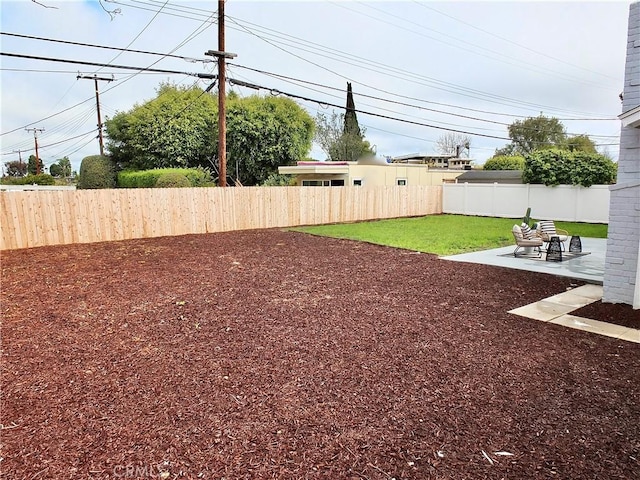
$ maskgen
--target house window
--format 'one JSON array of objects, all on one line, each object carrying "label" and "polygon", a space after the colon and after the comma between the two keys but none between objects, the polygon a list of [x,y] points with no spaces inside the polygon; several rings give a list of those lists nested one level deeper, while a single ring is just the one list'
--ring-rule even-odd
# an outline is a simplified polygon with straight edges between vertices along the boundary
[{"label": "house window", "polygon": [[407,184],[407,179],[405,178],[397,178],[396,181],[396,185],[401,186],[406,186]]},{"label": "house window", "polygon": [[345,182],[344,183],[344,179],[341,179],[337,180],[331,180],[330,185],[333,186],[344,186]]},{"label": "house window", "polygon": [[362,183],[362,179],[354,179],[353,181],[353,185],[356,186],[362,186],[363,182]]},{"label": "house window", "polygon": [[331,182],[328,180],[303,180],[302,182],[302,186],[330,186]]}]

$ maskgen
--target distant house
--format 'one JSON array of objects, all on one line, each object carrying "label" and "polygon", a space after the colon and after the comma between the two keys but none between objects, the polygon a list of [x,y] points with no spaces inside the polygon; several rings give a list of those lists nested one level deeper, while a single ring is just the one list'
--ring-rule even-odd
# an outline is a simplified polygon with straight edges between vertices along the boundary
[{"label": "distant house", "polygon": [[294,166],[279,166],[278,170],[280,174],[295,176],[297,186],[365,186],[396,185],[400,186],[409,185],[440,185],[444,182],[452,182],[465,170],[434,169],[426,163],[409,163],[389,162],[383,159],[371,158],[360,160],[356,162],[342,162],[322,161],[299,162]]},{"label": "distant house", "polygon": [[603,302],[631,304],[635,309],[640,308],[640,80],[640,2],[635,2],[630,5],[626,57],[625,80],[622,105],[620,145],[618,164],[617,184],[610,186],[610,203],[607,248],[603,286]]},{"label": "distant house", "polygon": [[472,160],[467,158],[459,158],[453,155],[423,154],[415,153],[402,156],[394,157],[390,160],[393,163],[420,164],[428,165],[433,168],[460,170],[467,170],[471,169],[471,164]]},{"label": "distant house", "polygon": [[468,170],[457,177],[455,183],[488,183],[511,184],[522,184],[522,170]]}]

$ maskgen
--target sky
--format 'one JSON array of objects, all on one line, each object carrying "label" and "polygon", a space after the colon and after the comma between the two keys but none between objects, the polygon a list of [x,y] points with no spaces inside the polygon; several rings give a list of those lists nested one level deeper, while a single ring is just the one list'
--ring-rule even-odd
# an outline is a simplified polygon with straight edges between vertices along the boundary
[{"label": "sky", "polygon": [[[588,134],[602,151],[618,159],[621,104],[619,95],[623,91],[629,2],[409,1],[256,1],[228,0],[225,4],[225,51],[238,55],[227,62],[227,77],[261,86],[260,91],[227,83],[227,90],[242,96],[289,95],[312,116],[344,112],[347,82],[352,82],[358,122],[379,157],[437,153],[437,141],[449,133],[470,136],[470,156],[478,166],[509,142],[508,124],[541,114],[561,119],[569,134]],[[207,87],[211,80],[197,78],[198,73],[217,73],[217,65],[204,52],[218,49],[217,1],[143,0],[0,0],[0,160],[2,164],[35,154],[35,136],[45,167],[68,155],[76,172],[83,157],[99,153],[94,81],[77,76],[107,78],[98,82],[102,121],[154,98],[160,82]],[[315,143],[309,156],[320,161],[327,157]],[[11,56],[5,54],[62,59],[66,63]],[[175,73],[139,72],[144,69],[168,70]],[[99,63],[107,66],[81,65],[69,61]],[[150,53],[124,52],[117,49],[136,50]],[[129,71],[115,66],[136,67]]]}]

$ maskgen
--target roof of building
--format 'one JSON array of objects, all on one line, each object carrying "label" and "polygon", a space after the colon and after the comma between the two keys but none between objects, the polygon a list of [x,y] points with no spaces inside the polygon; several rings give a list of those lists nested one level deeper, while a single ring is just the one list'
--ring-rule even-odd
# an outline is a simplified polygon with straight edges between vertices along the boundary
[{"label": "roof of building", "polygon": [[522,170],[468,170],[456,179],[456,183],[492,183],[515,184],[522,184]]}]

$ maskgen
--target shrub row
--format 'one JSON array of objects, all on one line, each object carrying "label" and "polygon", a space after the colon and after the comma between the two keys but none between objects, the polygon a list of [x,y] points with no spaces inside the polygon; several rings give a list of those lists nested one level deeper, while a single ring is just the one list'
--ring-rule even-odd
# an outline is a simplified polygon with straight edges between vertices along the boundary
[{"label": "shrub row", "polygon": [[214,183],[209,172],[202,168],[165,168],[140,171],[123,171],[118,174],[117,183],[119,187],[124,188],[184,187],[194,187],[213,186]]},{"label": "shrub row", "polygon": [[13,185],[30,185],[34,184],[41,185],[54,185],[55,181],[54,177],[48,174],[41,174],[37,175],[29,175],[22,177],[3,177],[1,181],[2,184]]}]

